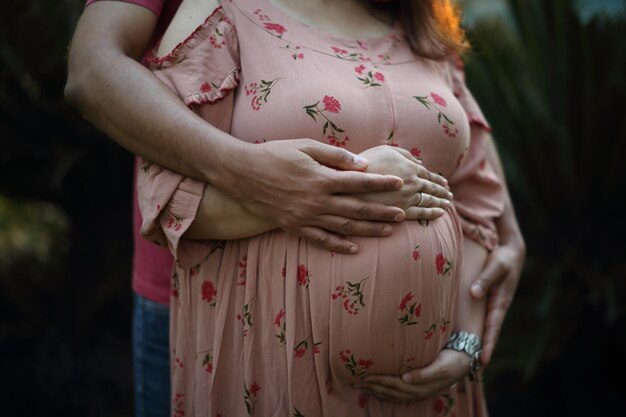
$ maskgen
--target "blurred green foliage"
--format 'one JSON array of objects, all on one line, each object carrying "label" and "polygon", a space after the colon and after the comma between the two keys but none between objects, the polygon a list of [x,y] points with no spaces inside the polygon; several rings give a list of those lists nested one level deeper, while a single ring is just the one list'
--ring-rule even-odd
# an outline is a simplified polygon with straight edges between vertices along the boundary
[{"label": "blurred green foliage", "polygon": [[[506,323],[496,357],[491,367],[488,386],[497,398],[506,380],[513,386],[541,385],[554,376],[549,374],[555,365],[565,405],[554,397],[554,388],[539,395],[546,408],[560,415],[602,415],[599,411],[618,404],[615,398],[591,404],[585,383],[594,383],[593,393],[606,389],[603,399],[612,388],[605,378],[613,368],[626,369],[622,352],[626,351],[626,268],[624,235],[626,230],[623,214],[626,210],[626,173],[623,162],[626,149],[626,51],[622,44],[626,36],[625,15],[596,17],[583,24],[575,9],[574,1],[509,0],[513,26],[494,20],[481,22],[469,32],[475,50],[466,67],[468,83],[490,122],[503,159],[514,203],[528,247],[527,263],[517,296]],[[545,415],[530,407],[531,415]]]}]

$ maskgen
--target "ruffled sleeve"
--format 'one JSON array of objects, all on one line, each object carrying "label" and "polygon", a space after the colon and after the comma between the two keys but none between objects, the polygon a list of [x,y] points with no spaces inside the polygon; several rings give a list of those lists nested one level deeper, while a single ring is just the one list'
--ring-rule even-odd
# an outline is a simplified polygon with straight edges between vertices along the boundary
[{"label": "ruffled sleeve", "polygon": [[[228,93],[237,86],[240,72],[238,47],[235,29],[220,7],[184,41],[169,54],[160,58],[150,58],[144,63],[195,112],[208,122],[219,129],[229,132],[232,117],[233,95]],[[183,235],[195,219],[203,194],[205,183],[174,172],[144,159],[140,165],[137,177],[139,205],[143,219],[141,235],[152,242],[169,247],[180,267],[189,268],[201,262],[211,250],[211,241],[185,239]]]},{"label": "ruffled sleeve", "polygon": [[502,215],[504,204],[504,192],[501,180],[488,160],[486,146],[491,138],[490,134],[491,128],[476,101],[465,84],[463,63],[459,59],[449,64],[449,72],[450,82],[455,95],[466,112],[470,125],[470,141],[469,148],[461,164],[449,180],[451,189],[454,194],[454,201],[455,207],[460,216],[464,235],[479,243],[490,251],[498,244],[498,236],[495,220]]}]

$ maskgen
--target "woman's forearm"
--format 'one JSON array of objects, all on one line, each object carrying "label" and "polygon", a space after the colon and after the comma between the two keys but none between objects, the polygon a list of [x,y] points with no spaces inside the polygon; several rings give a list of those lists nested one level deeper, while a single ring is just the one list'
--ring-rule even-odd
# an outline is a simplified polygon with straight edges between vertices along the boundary
[{"label": "woman's forearm", "polygon": [[246,210],[240,202],[217,188],[207,184],[204,191],[196,217],[184,236],[191,239],[233,240],[247,238],[270,231],[278,227]]}]

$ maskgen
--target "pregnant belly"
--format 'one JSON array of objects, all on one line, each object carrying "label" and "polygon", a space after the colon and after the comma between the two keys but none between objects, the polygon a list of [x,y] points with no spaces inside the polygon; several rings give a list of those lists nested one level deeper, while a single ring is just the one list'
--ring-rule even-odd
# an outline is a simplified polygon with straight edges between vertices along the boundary
[{"label": "pregnant belly", "polygon": [[395,225],[392,237],[382,239],[364,238],[354,239],[361,249],[357,256],[335,254],[328,263],[314,261],[318,259],[327,259],[327,253],[311,247],[306,253],[308,269],[317,269],[318,279],[309,288],[313,332],[321,341],[326,339],[331,370],[336,382],[351,383],[363,376],[372,373],[397,374],[405,370],[426,365],[435,358],[449,336],[456,298],[461,245],[460,232],[456,216],[451,213],[426,225],[411,220]]}]

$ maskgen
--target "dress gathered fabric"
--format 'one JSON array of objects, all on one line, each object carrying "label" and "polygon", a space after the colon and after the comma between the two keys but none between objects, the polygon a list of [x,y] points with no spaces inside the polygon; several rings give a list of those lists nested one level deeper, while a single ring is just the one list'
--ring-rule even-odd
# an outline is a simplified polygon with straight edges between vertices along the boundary
[{"label": "dress gathered fabric", "polygon": [[464,83],[462,67],[450,61],[435,62],[414,55],[398,26],[382,38],[357,40],[331,35],[303,24],[266,0],[226,0],[182,43],[166,56],[147,61],[153,72],[201,117],[239,140],[255,143],[307,137],[357,153],[379,145],[398,146],[421,158],[426,167],[447,177],[455,195],[454,207],[434,221],[405,221],[395,225],[391,238],[350,238],[361,247],[357,255],[342,255],[323,250],[294,235],[279,229],[246,239],[224,241],[190,240],[182,236],[196,216],[205,184],[146,161],[139,166],[138,185],[144,237],[171,250],[177,260],[172,281],[171,317],[172,415],[217,417],[264,416],[347,416],[487,416],[481,384],[467,380],[431,399],[405,404],[386,402],[364,395],[351,385],[370,374],[396,375],[431,363],[446,343],[454,324],[464,234],[490,250],[498,243],[494,220],[503,211],[502,185],[484,155],[489,126]]}]

